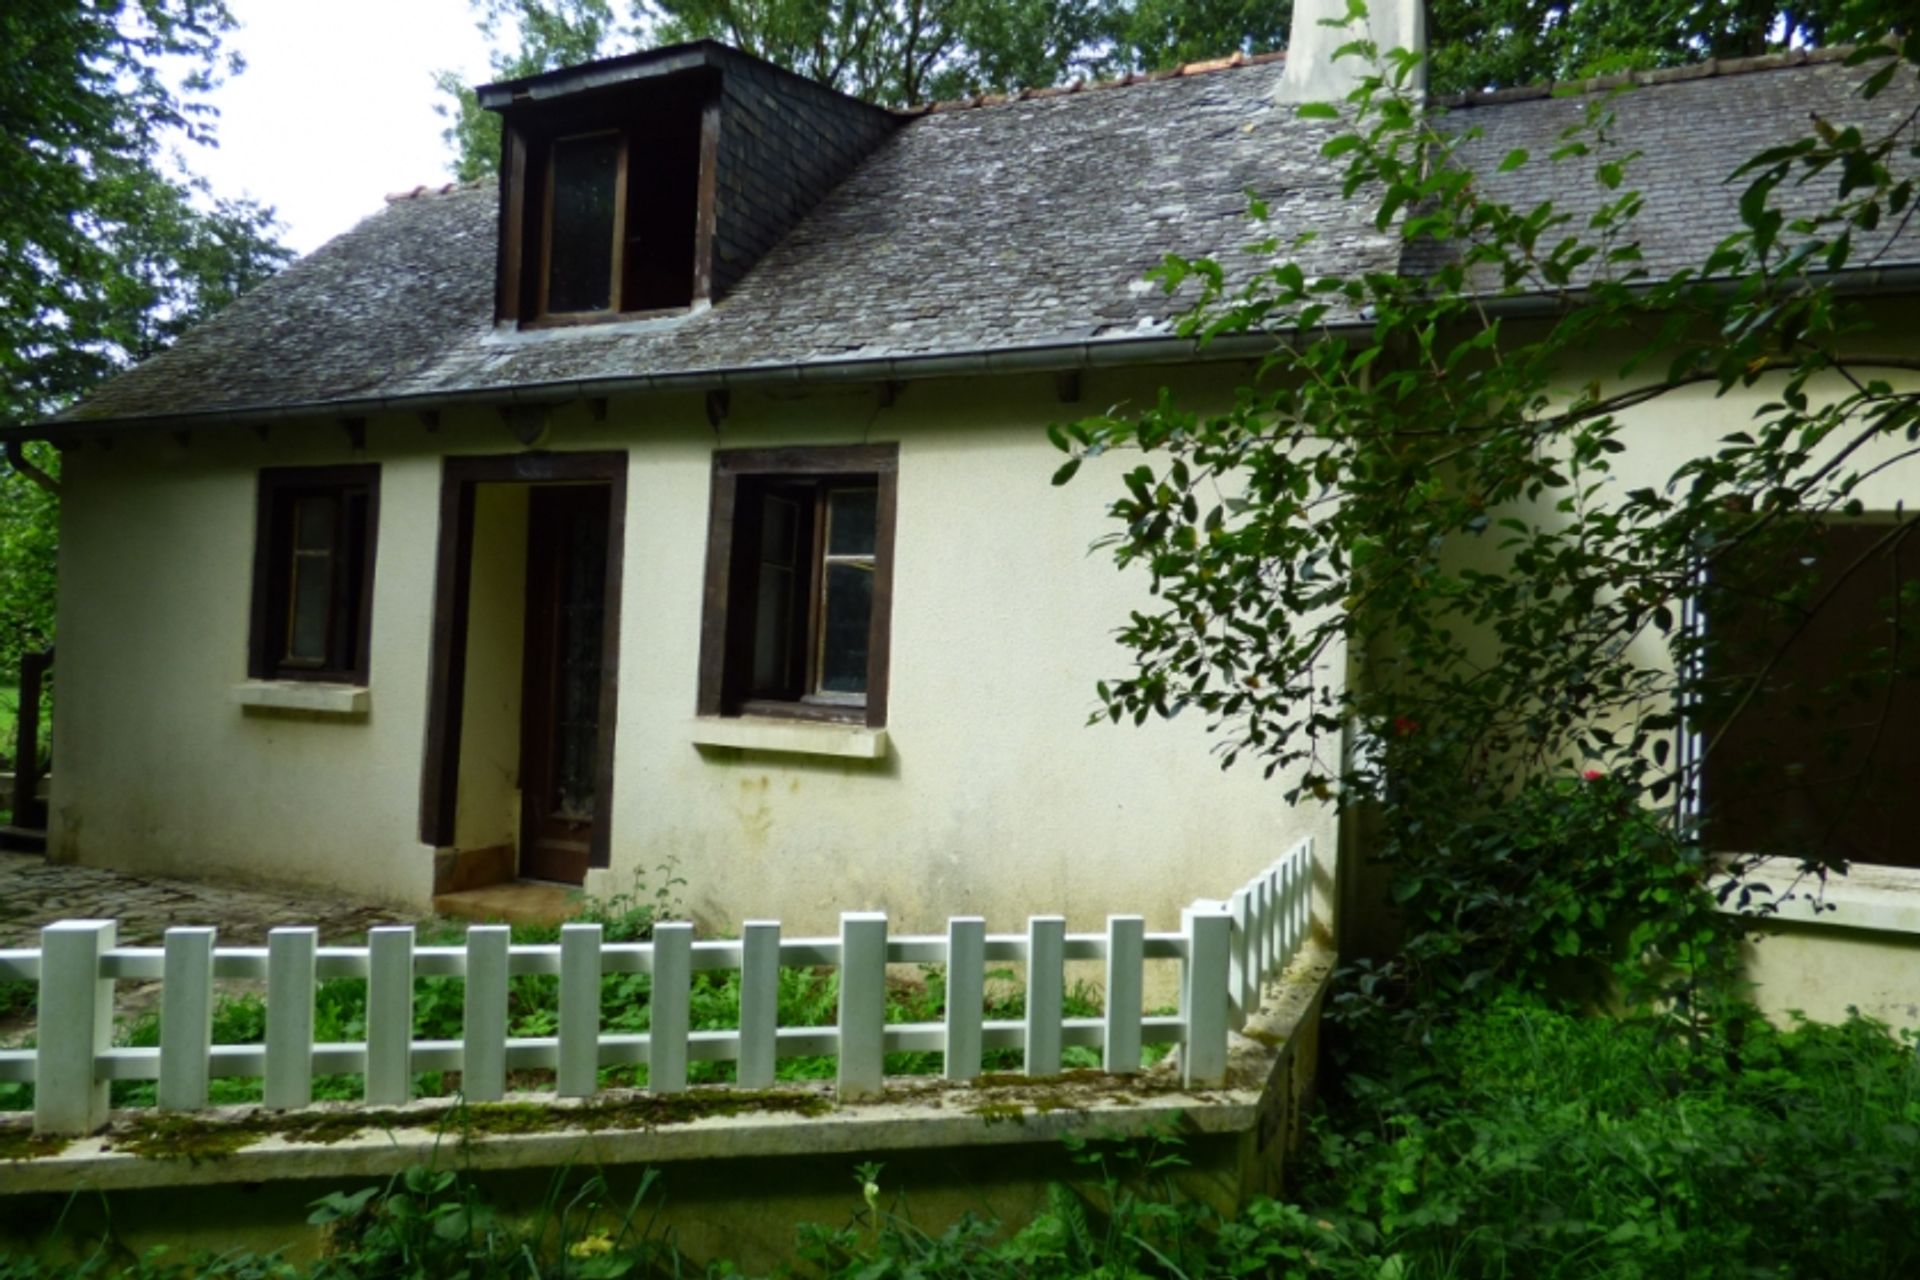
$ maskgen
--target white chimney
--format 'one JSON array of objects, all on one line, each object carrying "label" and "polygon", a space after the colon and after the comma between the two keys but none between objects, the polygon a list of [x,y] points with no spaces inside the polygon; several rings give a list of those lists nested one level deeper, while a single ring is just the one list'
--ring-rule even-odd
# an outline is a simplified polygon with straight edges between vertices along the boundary
[{"label": "white chimney", "polygon": [[[1284,72],[1276,97],[1283,102],[1336,102],[1344,100],[1369,74],[1391,78],[1393,65],[1384,58],[1389,50],[1406,49],[1426,55],[1425,0],[1369,0],[1367,19],[1348,23],[1348,0],[1295,0]],[[1377,66],[1357,54],[1335,59],[1334,52],[1350,42],[1371,38],[1382,56]],[[1424,60],[1408,85],[1416,92],[1424,92],[1426,73]],[[1328,19],[1341,25],[1321,25]]]}]

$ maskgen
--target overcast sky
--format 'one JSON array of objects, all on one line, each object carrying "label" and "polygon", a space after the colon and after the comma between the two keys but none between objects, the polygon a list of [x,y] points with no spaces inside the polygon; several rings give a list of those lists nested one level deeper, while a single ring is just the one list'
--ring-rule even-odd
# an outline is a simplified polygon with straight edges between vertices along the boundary
[{"label": "overcast sky", "polygon": [[444,124],[435,113],[434,71],[453,68],[472,82],[487,79],[486,49],[465,0],[228,0],[241,28],[230,35],[231,46],[246,57],[247,70],[224,85],[211,100],[221,111],[218,149],[189,148],[186,161],[223,195],[250,195],[277,208],[289,245],[304,254],[380,208],[387,193],[448,180],[448,154],[440,135]]}]

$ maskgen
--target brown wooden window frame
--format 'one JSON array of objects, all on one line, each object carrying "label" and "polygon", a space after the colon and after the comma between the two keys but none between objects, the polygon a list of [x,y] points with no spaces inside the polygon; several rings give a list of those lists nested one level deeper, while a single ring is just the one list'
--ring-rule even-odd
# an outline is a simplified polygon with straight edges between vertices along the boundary
[{"label": "brown wooden window frame", "polygon": [[[633,272],[627,259],[636,227],[652,215],[633,208],[632,181],[636,170],[652,173],[635,157],[653,152],[640,141],[646,128],[629,122],[634,114],[657,110],[660,99],[614,97],[597,105],[548,104],[508,116],[503,133],[496,318],[535,329],[683,314],[711,299],[719,128],[718,82],[689,91],[701,96],[684,123],[697,132],[686,139],[697,153],[692,174],[692,220],[687,301],[649,304],[627,297]],[[550,311],[555,152],[568,141],[614,135],[621,141],[615,183],[609,306],[598,311]],[[671,201],[662,208],[681,207]]]},{"label": "brown wooden window frame", "polygon": [[[884,727],[887,721],[898,462],[897,444],[728,450],[715,453],[713,463],[697,712],[706,716],[756,715]],[[865,696],[820,691],[825,568],[837,558],[827,549],[824,510],[833,493],[868,488],[875,490],[872,605],[869,623]],[[754,644],[761,575],[758,511],[766,500],[812,501],[813,510],[797,517],[794,595],[805,602],[805,622],[794,628],[789,686],[779,697],[754,690]]]},{"label": "brown wooden window frame", "polygon": [[[536,319],[545,324],[589,323],[620,315],[627,239],[627,212],[631,139],[626,129],[602,128],[555,136],[545,147],[543,181]],[[566,144],[615,136],[620,142],[615,164],[608,290],[609,304],[606,308],[555,313],[549,308],[555,221],[555,174],[559,153]]]},{"label": "brown wooden window frame", "polygon": [[[248,675],[252,679],[367,684],[369,679],[372,596],[377,556],[379,465],[351,464],[338,466],[267,468],[259,472],[249,644]],[[321,571],[317,562],[323,558],[329,578],[325,655],[305,659],[290,654],[296,588],[301,574]],[[297,545],[296,526],[303,503],[319,500],[335,503],[333,540],[329,547],[303,550]]]}]

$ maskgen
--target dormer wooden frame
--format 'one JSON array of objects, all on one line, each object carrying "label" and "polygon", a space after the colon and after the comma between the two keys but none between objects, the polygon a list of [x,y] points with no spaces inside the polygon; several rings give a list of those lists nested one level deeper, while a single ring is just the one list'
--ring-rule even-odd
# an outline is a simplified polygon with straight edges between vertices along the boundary
[{"label": "dormer wooden frame", "polygon": [[[534,319],[542,323],[571,323],[588,322],[619,314],[625,266],[626,226],[631,139],[629,130],[606,128],[558,135],[548,141],[544,157],[545,174],[542,189],[542,214],[539,238],[541,252],[537,286],[538,299]],[[563,144],[613,136],[620,139],[615,171],[609,290],[610,307],[599,310],[553,313],[549,299],[554,231],[554,204],[556,156]]]},{"label": "dormer wooden frame", "polygon": [[[544,119],[537,113],[507,116],[503,133],[495,319],[528,328],[558,327],[682,314],[713,302],[717,177],[721,121],[720,95],[717,82],[706,89],[699,105],[691,286],[688,306],[623,310],[621,293],[625,283],[629,180],[631,175],[632,130],[618,124],[597,128],[578,118],[566,122]],[[548,307],[553,217],[552,147],[558,142],[604,134],[619,134],[622,138],[617,186],[611,307],[603,311],[552,313]]]}]

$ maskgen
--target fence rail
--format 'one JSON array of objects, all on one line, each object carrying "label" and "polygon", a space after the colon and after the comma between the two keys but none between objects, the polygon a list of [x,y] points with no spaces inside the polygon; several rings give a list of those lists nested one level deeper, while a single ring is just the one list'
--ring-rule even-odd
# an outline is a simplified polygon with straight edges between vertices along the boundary
[{"label": "fence rail", "polygon": [[[52,1133],[90,1133],[105,1123],[112,1080],[154,1080],[160,1108],[204,1109],[212,1077],[261,1077],[265,1106],[290,1109],[311,1103],[315,1075],[360,1075],[368,1105],[406,1102],[416,1071],[459,1070],[464,1098],[488,1102],[503,1097],[509,1070],[551,1069],[559,1097],[592,1096],[603,1067],[645,1064],[650,1092],[684,1090],[691,1061],[733,1061],[741,1087],[771,1086],[778,1059],[811,1054],[837,1058],[837,1090],[844,1100],[879,1094],[887,1052],[938,1051],[947,1079],[972,1079],[988,1050],[1020,1049],[1028,1075],[1056,1074],[1067,1046],[1098,1048],[1108,1072],[1138,1072],[1146,1044],[1180,1045],[1183,1080],[1198,1088],[1224,1080],[1229,1035],[1259,1003],[1261,986],[1295,955],[1309,928],[1313,849],[1304,841],[1223,902],[1201,901],[1184,910],[1179,933],[1148,933],[1140,916],[1110,916],[1104,933],[1068,934],[1063,916],[1033,916],[1024,934],[988,934],[980,917],[954,917],[944,935],[892,936],[882,913],[843,913],[838,938],[786,938],[776,922],[748,922],[737,940],[698,941],[687,922],[660,922],[649,942],[606,942],[599,924],[566,924],[557,944],[513,944],[506,926],[474,925],[461,946],[418,946],[411,926],[374,928],[365,946],[321,946],[312,927],[275,928],[266,947],[217,947],[214,928],[171,927],[159,948],[117,946],[113,921],[63,921],[44,928],[38,948],[0,951],[0,979],[39,983],[39,1028],[36,1048],[0,1050],[0,1080],[35,1084],[35,1129]],[[948,983],[944,1021],[902,1025],[885,1021],[888,964],[944,965]],[[781,969],[822,967],[839,972],[838,1017],[834,1026],[780,1027],[777,1004]],[[214,984],[221,979],[265,981],[266,1026],[263,1044],[213,1044]],[[316,984],[331,978],[367,982],[365,1040],[354,1044],[314,1041]],[[428,976],[464,980],[462,1038],[423,1041],[413,1036],[415,980]],[[112,1045],[115,983],[162,982],[158,1048]],[[522,974],[558,977],[556,1035],[525,1038],[508,1035],[509,980]],[[608,1034],[601,1025],[601,977],[635,972],[652,975],[650,1031]],[[736,970],[741,976],[739,1026],[721,1031],[690,1028],[692,974]],[[1025,1009],[1019,1021],[984,1018],[985,967],[995,961],[1025,965]],[[1105,962],[1105,1004],[1100,1018],[1065,1017],[1065,963]],[[1180,1012],[1169,1017],[1143,1014],[1144,961],[1180,962]]]}]

